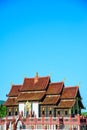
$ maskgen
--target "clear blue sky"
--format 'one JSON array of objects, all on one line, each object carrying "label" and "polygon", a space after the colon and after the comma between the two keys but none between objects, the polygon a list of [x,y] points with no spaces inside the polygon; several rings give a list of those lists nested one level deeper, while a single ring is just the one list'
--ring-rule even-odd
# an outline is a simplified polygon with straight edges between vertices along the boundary
[{"label": "clear blue sky", "polygon": [[0,0],[0,99],[6,100],[6,94],[8,94],[11,87],[11,83],[14,84],[22,84],[24,77],[33,77],[38,70],[39,76],[45,76],[50,75],[52,82],[62,81],[66,78],[65,82],[65,86],[76,86],[80,81],[80,87],[79,87],[82,98],[83,103],[86,108],[87,106],[87,0],[12,0]]}]

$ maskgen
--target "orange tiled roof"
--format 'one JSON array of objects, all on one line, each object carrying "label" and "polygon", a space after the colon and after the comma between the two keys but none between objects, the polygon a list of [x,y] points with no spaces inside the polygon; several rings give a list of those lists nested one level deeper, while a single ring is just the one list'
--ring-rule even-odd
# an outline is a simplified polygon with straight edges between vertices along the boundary
[{"label": "orange tiled roof", "polygon": [[21,91],[34,91],[45,90],[47,87],[50,81],[50,77],[48,76],[46,77],[38,77],[36,83],[35,81],[35,77],[33,78],[25,78],[24,81],[23,85],[21,89]]},{"label": "orange tiled roof", "polygon": [[56,83],[50,83],[50,85],[49,86],[46,94],[60,94],[63,88],[64,84],[63,82],[58,82]]},{"label": "orange tiled roof", "polygon": [[8,98],[6,102],[3,104],[6,106],[13,106],[18,105],[17,100],[17,98]]},{"label": "orange tiled roof", "polygon": [[12,85],[12,87],[8,95],[10,97],[17,97],[19,93],[19,89],[20,90],[22,85]]},{"label": "orange tiled roof", "polygon": [[58,108],[70,108],[75,104],[75,100],[61,100],[59,104],[58,103]]},{"label": "orange tiled roof", "polygon": [[28,101],[26,100],[31,101],[38,101],[42,99],[45,95],[45,92],[39,92],[35,93],[31,92],[32,93],[22,93],[18,96],[17,100],[20,101]]},{"label": "orange tiled roof", "polygon": [[48,105],[54,105],[55,104],[56,105],[60,97],[61,96],[46,96],[44,100],[41,104]]},{"label": "orange tiled roof", "polygon": [[61,99],[71,99],[76,97],[78,90],[78,86],[74,86],[76,87],[68,87],[64,88],[62,94]]}]

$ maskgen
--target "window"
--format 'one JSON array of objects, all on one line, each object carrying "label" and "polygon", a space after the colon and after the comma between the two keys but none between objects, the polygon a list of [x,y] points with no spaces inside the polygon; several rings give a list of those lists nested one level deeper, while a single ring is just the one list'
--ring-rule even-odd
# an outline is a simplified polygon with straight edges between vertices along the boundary
[{"label": "window", "polygon": [[73,114],[73,110],[71,110],[71,114]]},{"label": "window", "polygon": [[42,114],[43,116],[45,113],[43,109]]},{"label": "window", "polygon": [[8,115],[11,116],[11,108],[9,108],[8,111]]},{"label": "window", "polygon": [[42,111],[42,115],[45,115],[45,108],[43,106]]},{"label": "window", "polygon": [[60,115],[60,111],[58,111],[58,115]]},{"label": "window", "polygon": [[14,108],[12,108],[12,115],[14,115]]},{"label": "window", "polygon": [[51,109],[49,112],[49,115],[53,114],[52,113]]},{"label": "window", "polygon": [[15,115],[18,115],[17,111],[16,110]]},{"label": "window", "polygon": [[75,114],[77,114],[77,108],[75,111]]},{"label": "window", "polygon": [[50,106],[49,111],[49,115],[52,115],[52,108]]},{"label": "window", "polygon": [[65,115],[68,115],[68,111],[65,111]]},{"label": "window", "polygon": [[11,112],[9,112],[8,115],[11,116]]},{"label": "window", "polygon": [[18,110],[19,109],[15,108],[15,115],[18,115]]}]

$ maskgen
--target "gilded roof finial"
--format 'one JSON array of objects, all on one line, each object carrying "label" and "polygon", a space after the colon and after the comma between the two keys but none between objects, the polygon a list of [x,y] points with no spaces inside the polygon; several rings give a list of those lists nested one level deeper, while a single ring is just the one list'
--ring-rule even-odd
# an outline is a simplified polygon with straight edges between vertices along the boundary
[{"label": "gilded roof finial", "polygon": [[79,88],[81,84],[79,81],[77,85]]},{"label": "gilded roof finial", "polygon": [[38,77],[38,72],[36,72],[36,77]]},{"label": "gilded roof finial", "polygon": [[11,80],[10,85],[11,87],[13,84]]},{"label": "gilded roof finial", "polygon": [[64,83],[66,81],[66,77],[64,77],[63,80]]},{"label": "gilded roof finial", "polygon": [[34,79],[34,83],[37,83],[38,81],[38,72],[36,72],[36,75]]}]

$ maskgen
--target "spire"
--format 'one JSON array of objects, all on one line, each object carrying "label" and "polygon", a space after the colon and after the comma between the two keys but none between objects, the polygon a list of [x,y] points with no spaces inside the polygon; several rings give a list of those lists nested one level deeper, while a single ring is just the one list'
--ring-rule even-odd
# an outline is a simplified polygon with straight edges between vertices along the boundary
[{"label": "spire", "polygon": [[38,77],[38,72],[36,72],[36,77]]},{"label": "spire", "polygon": [[38,72],[36,72],[36,75],[34,79],[34,83],[37,83],[38,81]]},{"label": "spire", "polygon": [[81,84],[79,81],[77,85],[79,88]]}]

